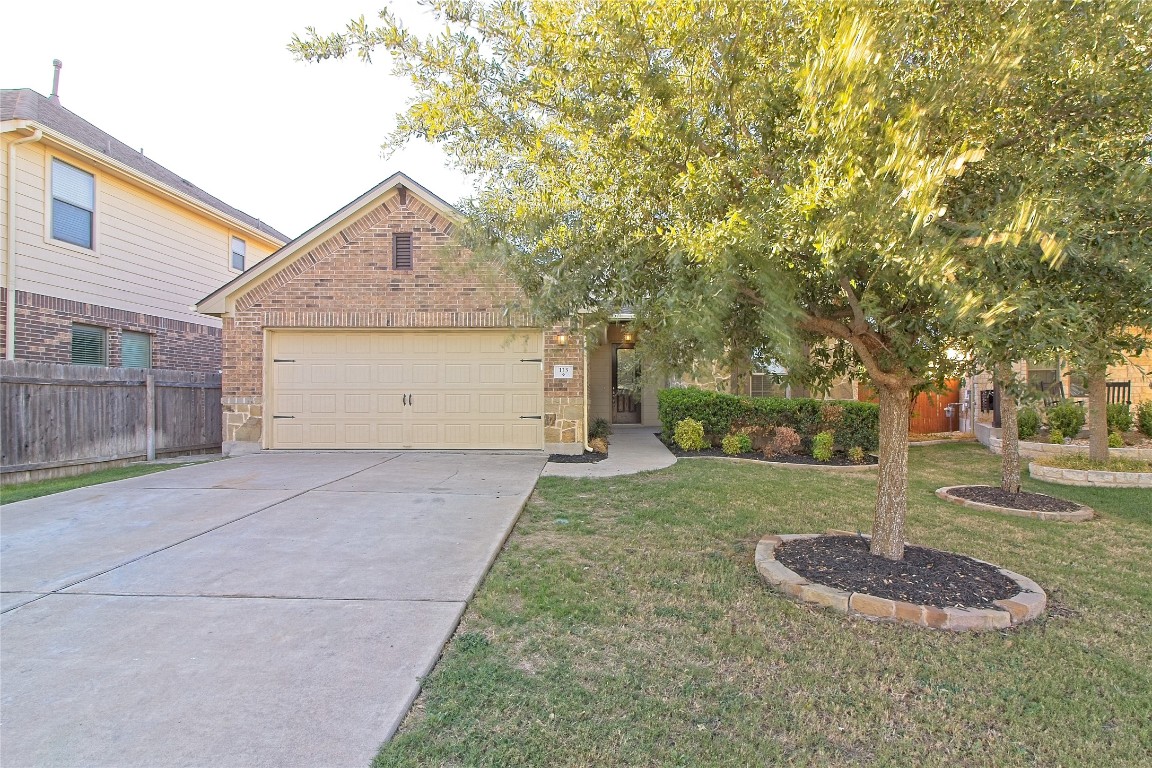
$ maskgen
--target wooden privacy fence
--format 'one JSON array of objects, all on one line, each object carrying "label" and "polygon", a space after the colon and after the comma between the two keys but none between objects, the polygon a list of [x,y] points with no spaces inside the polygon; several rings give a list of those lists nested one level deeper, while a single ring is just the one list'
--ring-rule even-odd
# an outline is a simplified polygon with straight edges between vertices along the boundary
[{"label": "wooden privacy fence", "polygon": [[0,473],[10,482],[81,472],[99,465],[144,458],[219,449],[221,441],[220,375],[156,369],[146,370],[67,365],[16,360],[0,362]]},{"label": "wooden privacy fence", "polygon": [[[960,384],[959,380],[948,380],[945,385],[945,390],[941,393],[922,393],[913,400],[911,407],[909,432],[913,434],[923,434],[947,432],[957,428],[959,416]],[[861,382],[858,391],[858,400],[878,403],[878,397],[873,389]],[[953,405],[952,416],[946,409]]]}]

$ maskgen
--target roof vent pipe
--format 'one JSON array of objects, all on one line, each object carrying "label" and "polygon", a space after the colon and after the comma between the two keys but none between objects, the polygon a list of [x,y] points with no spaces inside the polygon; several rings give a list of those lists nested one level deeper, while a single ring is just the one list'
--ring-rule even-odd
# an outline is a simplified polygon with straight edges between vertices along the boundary
[{"label": "roof vent pipe", "polygon": [[54,72],[52,89],[50,97],[50,101],[56,105],[60,105],[59,92],[59,86],[60,74],[62,67],[62,61],[58,59],[54,59],[53,62]]}]

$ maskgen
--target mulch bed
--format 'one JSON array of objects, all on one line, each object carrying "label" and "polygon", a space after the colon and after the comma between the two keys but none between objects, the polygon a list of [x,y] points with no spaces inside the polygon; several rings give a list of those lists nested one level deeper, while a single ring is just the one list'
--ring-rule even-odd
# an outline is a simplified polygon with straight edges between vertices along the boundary
[{"label": "mulch bed", "polygon": [[935,607],[996,608],[992,601],[1014,597],[1020,589],[1016,582],[1000,573],[996,567],[964,556],[916,546],[906,546],[903,561],[892,561],[869,554],[869,540],[858,536],[825,536],[785,542],[776,548],[775,557],[780,563],[812,582],[847,591]]},{"label": "mulch bed", "polygon": [[1080,504],[1043,494],[1023,491],[1015,494],[1009,493],[998,487],[988,486],[962,486],[949,489],[947,494],[968,500],[1005,508],[1028,511],[1057,512],[1071,512],[1081,509]]},{"label": "mulch bed", "polygon": [[548,459],[549,463],[595,463],[603,460],[607,458],[609,454],[590,451],[586,451],[581,454],[551,454]]},{"label": "mulch bed", "polygon": [[853,462],[842,452],[835,453],[830,461],[824,462],[819,461],[808,455],[800,454],[764,456],[763,452],[753,452],[743,453],[732,456],[725,454],[721,448],[711,447],[696,451],[686,451],[681,449],[674,443],[668,443],[661,440],[671,453],[678,457],[706,457],[737,458],[770,462],[825,466],[864,466],[877,464],[879,459],[869,454],[865,454],[865,460],[858,464]]}]

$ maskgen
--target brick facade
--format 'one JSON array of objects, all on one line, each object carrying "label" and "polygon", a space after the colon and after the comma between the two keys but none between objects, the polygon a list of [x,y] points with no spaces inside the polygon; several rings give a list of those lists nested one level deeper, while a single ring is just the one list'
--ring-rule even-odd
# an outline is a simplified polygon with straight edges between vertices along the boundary
[{"label": "brick facade", "polygon": [[[235,313],[224,318],[223,384],[224,440],[228,443],[259,443],[263,427],[264,333],[266,328],[400,329],[535,327],[530,316],[513,308],[523,299],[516,284],[473,262],[469,253],[453,242],[453,224],[439,212],[402,188],[367,212],[235,299]],[[556,345],[555,334],[570,329],[557,327],[545,334],[545,443],[582,444],[584,440],[582,349],[576,336],[564,346]],[[413,268],[393,269],[393,233],[412,233]],[[573,364],[575,377],[565,380],[552,379],[552,365]]]},{"label": "brick facade", "polygon": [[[222,332],[220,328],[37,294],[16,291],[15,358],[23,360],[66,364],[71,363],[72,324],[77,323],[101,327],[107,330],[108,365],[115,368],[121,365],[120,335],[125,331],[148,333],[152,338],[152,368],[214,373],[220,370],[222,355]],[[0,335],[6,331],[7,307],[7,290],[0,288]]]}]

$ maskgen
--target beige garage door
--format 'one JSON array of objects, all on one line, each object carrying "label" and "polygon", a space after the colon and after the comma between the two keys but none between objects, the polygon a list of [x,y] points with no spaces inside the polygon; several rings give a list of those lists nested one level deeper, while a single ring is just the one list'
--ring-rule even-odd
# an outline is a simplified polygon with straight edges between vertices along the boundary
[{"label": "beige garage door", "polygon": [[543,441],[542,331],[504,329],[451,331],[270,331],[267,364],[270,368],[271,448],[542,449]]}]

